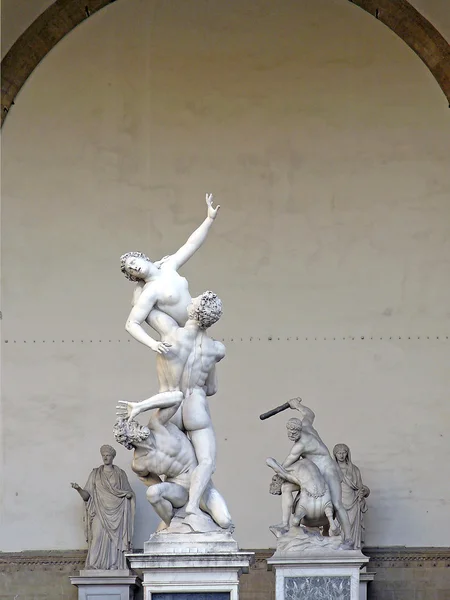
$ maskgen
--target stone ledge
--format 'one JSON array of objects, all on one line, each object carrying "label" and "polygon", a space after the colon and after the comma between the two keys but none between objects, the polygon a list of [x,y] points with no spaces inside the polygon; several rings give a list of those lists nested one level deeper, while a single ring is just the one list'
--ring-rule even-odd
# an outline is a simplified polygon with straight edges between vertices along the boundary
[{"label": "stone ledge", "polygon": [[55,551],[37,550],[35,551],[11,552],[0,552],[0,571],[6,566],[14,565],[18,567],[29,567],[31,571],[35,566],[46,568],[47,567],[72,565],[79,570],[83,568],[87,554],[87,550],[67,550]]},{"label": "stone ledge", "polygon": [[450,567],[450,547],[411,547],[395,546],[393,547],[364,547],[364,552],[371,560],[370,565],[374,568],[396,568],[415,568],[424,567],[428,568],[439,567]]},{"label": "stone ledge", "polygon": [[[450,567],[450,547],[413,547],[393,546],[391,547],[364,547],[364,552],[370,559],[370,568],[435,568]],[[83,568],[87,552],[83,550],[68,550],[54,551],[37,550],[35,551],[11,552],[0,552],[0,570],[4,570],[9,567],[24,568],[31,570],[38,568],[48,569],[69,566],[73,566],[74,570],[79,570]],[[244,549],[243,552],[255,552],[255,563],[251,566],[251,570],[267,568],[266,560],[273,555],[276,549]]]}]

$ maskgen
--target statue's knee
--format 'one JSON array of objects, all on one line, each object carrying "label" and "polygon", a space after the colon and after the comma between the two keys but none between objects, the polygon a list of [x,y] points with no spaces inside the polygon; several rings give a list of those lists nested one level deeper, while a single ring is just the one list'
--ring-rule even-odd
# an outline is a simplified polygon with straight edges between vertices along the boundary
[{"label": "statue's knee", "polygon": [[181,403],[184,397],[183,393],[180,391],[173,391],[175,392],[171,392],[173,400]]},{"label": "statue's knee", "polygon": [[161,492],[160,487],[159,485],[156,485],[149,487],[146,493],[146,496],[148,500],[151,504],[154,504],[158,502],[161,498]]}]

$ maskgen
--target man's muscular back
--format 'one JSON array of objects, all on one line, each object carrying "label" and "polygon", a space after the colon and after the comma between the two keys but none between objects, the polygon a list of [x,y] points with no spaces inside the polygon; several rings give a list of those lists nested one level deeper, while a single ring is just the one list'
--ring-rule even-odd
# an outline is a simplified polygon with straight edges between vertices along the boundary
[{"label": "man's muscular back", "polygon": [[338,473],[336,467],[336,463],[331,456],[327,448],[313,427],[308,425],[303,425],[300,443],[303,447],[302,456],[311,460],[319,469],[323,474],[330,473]]},{"label": "man's muscular back", "polygon": [[170,345],[170,350],[166,355],[157,355],[157,365],[160,387],[160,391],[171,391],[179,389],[184,392],[204,386],[209,375],[215,364],[225,356],[225,345],[210,338],[205,331],[189,326],[179,327],[175,320],[158,310],[153,309],[150,315],[150,325],[161,332],[162,341]]},{"label": "man's muscular back", "polygon": [[204,387],[207,381],[209,375],[216,363],[222,359],[225,353],[224,345],[210,338],[203,330],[199,330],[193,344],[192,344],[190,353],[186,361],[181,381],[181,389],[184,393]]}]

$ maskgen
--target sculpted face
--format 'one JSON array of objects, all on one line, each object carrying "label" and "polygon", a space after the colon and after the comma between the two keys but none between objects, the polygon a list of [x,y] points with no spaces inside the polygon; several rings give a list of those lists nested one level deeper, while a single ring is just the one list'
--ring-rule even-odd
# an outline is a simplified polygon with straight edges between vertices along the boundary
[{"label": "sculpted face", "polygon": [[290,441],[296,442],[300,439],[301,435],[301,430],[299,429],[287,428],[287,435]]},{"label": "sculpted face", "polygon": [[125,268],[126,272],[135,277],[139,279],[144,279],[149,273],[150,265],[149,261],[148,261],[143,258],[130,256],[127,259],[125,263]]},{"label": "sculpted face", "polygon": [[103,463],[108,466],[113,464],[113,462],[114,456],[112,452],[106,450],[104,451],[103,451],[101,455],[102,455]]},{"label": "sculpted face", "polygon": [[338,450],[336,453],[336,458],[338,462],[345,462],[347,458],[347,452],[344,450]]}]

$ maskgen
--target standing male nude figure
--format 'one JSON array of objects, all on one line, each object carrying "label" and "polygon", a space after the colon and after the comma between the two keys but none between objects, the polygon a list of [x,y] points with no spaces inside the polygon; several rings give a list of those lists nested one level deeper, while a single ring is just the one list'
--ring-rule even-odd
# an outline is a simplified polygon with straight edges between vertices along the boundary
[{"label": "standing male nude figure", "polygon": [[[216,365],[225,355],[225,345],[210,338],[205,330],[217,321],[222,313],[222,302],[213,292],[208,291],[192,300],[188,307],[188,319],[184,327],[180,327],[174,319],[159,310],[153,309],[149,316],[150,325],[161,333],[161,341],[165,344],[167,351],[157,356],[157,368],[160,393],[181,391],[184,398],[180,408],[171,420],[181,429],[186,431],[193,445],[198,463],[192,474],[188,502],[185,509],[188,514],[201,514],[200,501],[215,470],[216,456],[216,440],[206,397],[215,394],[217,390]],[[137,403],[121,401],[127,408],[129,417],[133,418],[142,412],[156,407],[155,402],[159,395]]]}]

